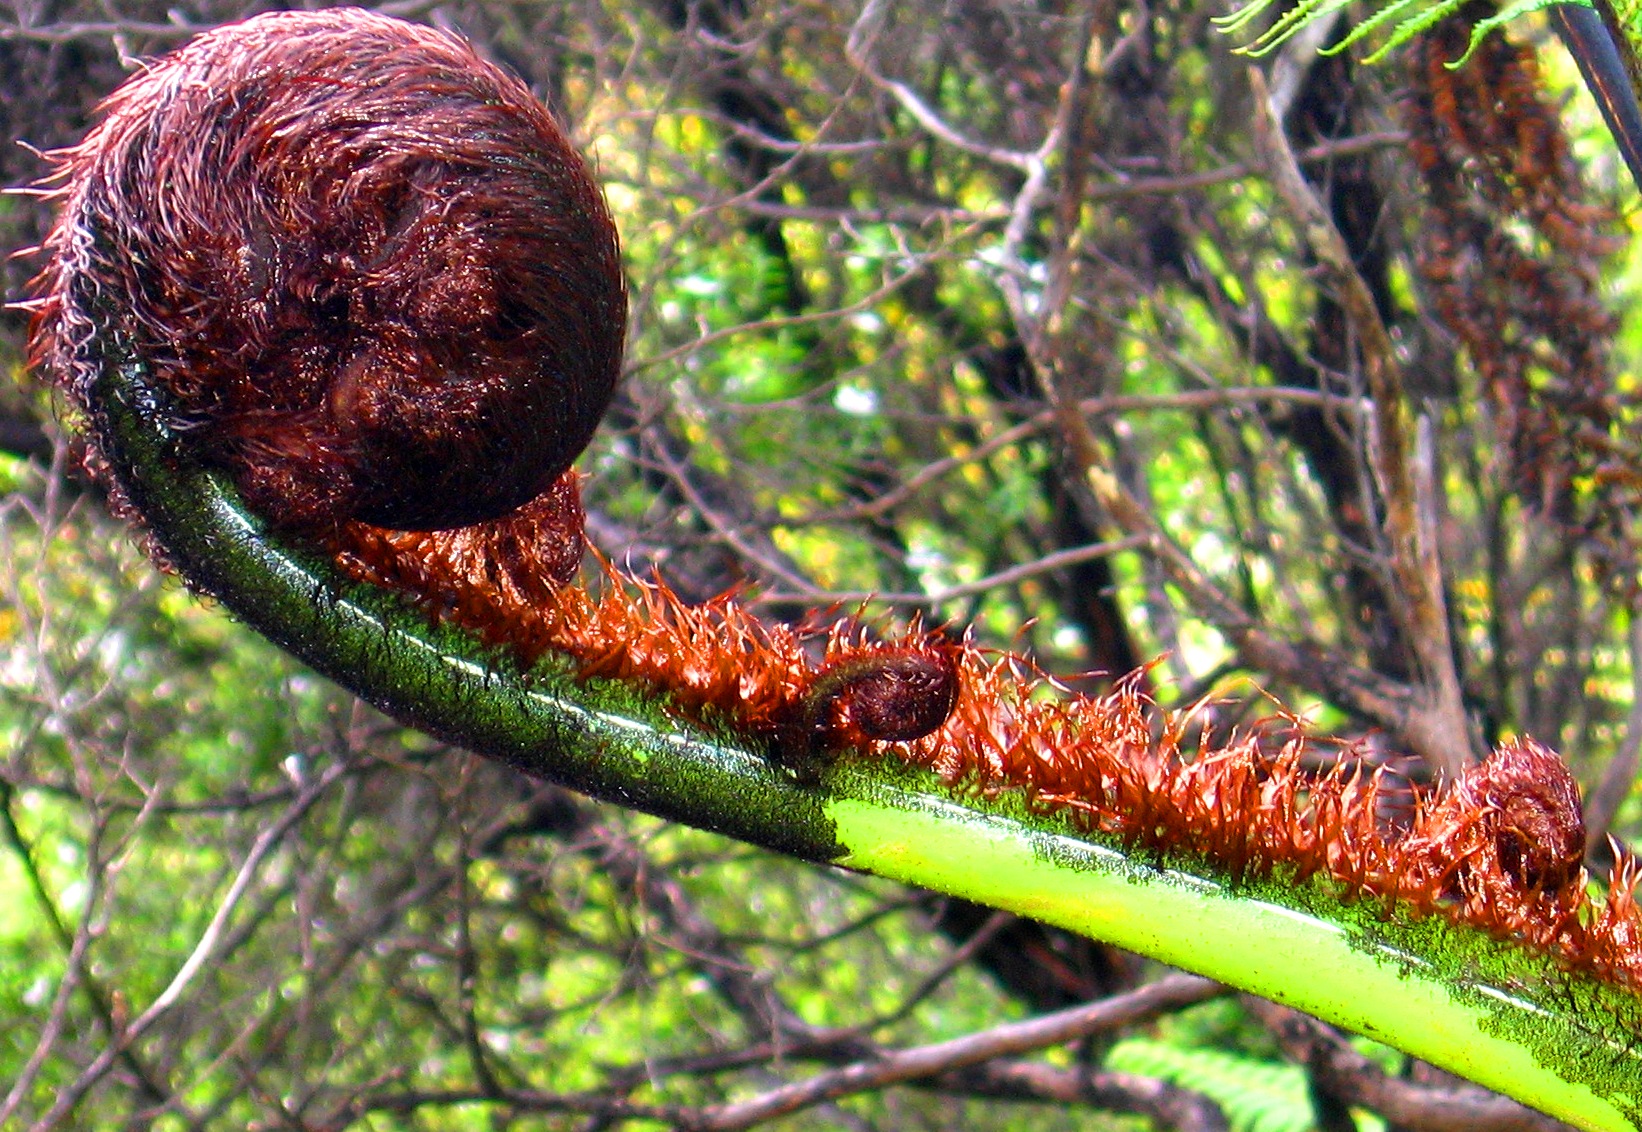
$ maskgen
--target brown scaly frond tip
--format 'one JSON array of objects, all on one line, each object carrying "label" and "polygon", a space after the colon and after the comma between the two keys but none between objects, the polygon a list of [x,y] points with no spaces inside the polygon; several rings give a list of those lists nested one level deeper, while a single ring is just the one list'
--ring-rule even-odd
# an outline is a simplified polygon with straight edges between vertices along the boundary
[{"label": "brown scaly frond tip", "polygon": [[[91,397],[101,336],[117,333],[145,364],[192,455],[229,471],[249,506],[277,527],[329,550],[353,576],[406,592],[434,616],[455,620],[529,661],[570,641],[586,674],[667,685],[687,712],[738,704],[730,719],[773,738],[795,765],[837,743],[914,738],[940,724],[954,696],[955,669],[938,641],[887,649],[834,636],[819,663],[807,659],[815,634],[762,626],[726,600],[692,613],[661,585],[638,589],[639,602],[573,600],[557,588],[576,574],[583,547],[581,506],[571,462],[585,445],[614,392],[622,349],[626,301],[615,228],[598,187],[557,124],[523,86],[450,34],[356,9],[272,13],[207,32],[133,77],[103,103],[102,120],[79,145],[57,155],[61,214],[47,241],[32,356],[85,417],[93,469],[103,426]],[[710,635],[722,635],[706,668],[691,668]]]},{"label": "brown scaly frond tip", "polygon": [[1409,93],[1401,108],[1410,132],[1408,150],[1423,184],[1417,265],[1441,321],[1465,349],[1490,410],[1511,484],[1525,505],[1568,531],[1592,550],[1607,582],[1633,588],[1638,537],[1632,527],[1642,481],[1642,458],[1625,424],[1639,401],[1620,379],[1609,348],[1619,321],[1602,296],[1603,265],[1623,246],[1618,218],[1609,206],[1587,200],[1556,96],[1545,88],[1533,48],[1496,35],[1481,42],[1466,67],[1450,68],[1486,10],[1474,4],[1424,34],[1409,52]]},{"label": "brown scaly frond tip", "polygon": [[455,35],[356,9],[272,13],[205,33],[138,73],[102,104],[100,121],[79,145],[55,154],[62,210],[43,247],[52,258],[37,282],[41,300],[32,335],[32,356],[97,430],[88,390],[95,369],[94,338],[117,330],[148,366],[202,457],[231,471],[245,498],[280,526],[321,530],[352,520],[394,528],[450,528],[496,519],[548,489],[583,448],[611,398],[619,372],[627,304],[615,229],[599,188],[553,118],[517,79],[488,64]]}]

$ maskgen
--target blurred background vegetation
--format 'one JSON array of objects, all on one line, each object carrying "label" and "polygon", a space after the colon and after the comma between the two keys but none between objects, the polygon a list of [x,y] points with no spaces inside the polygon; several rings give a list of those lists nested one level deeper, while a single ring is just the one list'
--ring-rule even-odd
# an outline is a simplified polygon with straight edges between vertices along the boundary
[{"label": "blurred background vegetation", "polygon": [[[917,615],[1029,655],[1070,686],[1095,692],[1132,671],[1162,705],[1196,704],[1219,735],[1284,709],[1303,714],[1355,758],[1415,787],[1522,732],[1560,747],[1587,787],[1594,863],[1638,829],[1634,501],[1638,480],[1629,438],[1641,348],[1633,191],[1561,47],[1530,17],[1451,73],[1482,3],[1373,69],[1304,37],[1254,64],[1213,28],[1224,8],[1191,0],[945,0],[944,4],[806,0],[397,0],[383,9],[459,31],[532,84],[593,156],[622,229],[634,299],[627,383],[584,467],[593,546],[698,600],[737,586],[772,619],[866,613],[887,631]],[[1042,1012],[1133,993],[1161,973],[1134,958],[988,910],[768,856],[529,781],[390,724],[157,574],[86,482],[23,362],[26,316],[3,316],[0,505],[0,1128],[569,1128],[709,1126],[715,1106]],[[1449,1081],[1389,1053],[1229,996],[1056,1048],[937,1071],[915,1085],[853,1090],[774,1122],[788,1128],[1433,1128]],[[0,6],[0,115],[4,183],[27,186],[139,59],[256,9],[240,1],[6,0]],[[1441,557],[1430,588],[1411,593],[1388,505],[1404,489]],[[1392,466],[1373,458],[1368,371],[1390,372],[1407,426]],[[28,248],[43,234],[48,206],[16,195],[0,201],[0,248]],[[1548,1127],[1529,1114],[1477,1100],[1478,1126]],[[5,263],[6,296],[22,297],[37,259]],[[1311,205],[1337,239],[1305,233]]]}]

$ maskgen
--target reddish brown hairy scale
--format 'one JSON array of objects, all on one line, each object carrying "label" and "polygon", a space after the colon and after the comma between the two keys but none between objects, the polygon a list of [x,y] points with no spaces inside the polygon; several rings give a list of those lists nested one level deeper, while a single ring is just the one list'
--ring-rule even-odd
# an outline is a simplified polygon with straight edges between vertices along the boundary
[{"label": "reddish brown hairy scale", "polygon": [[[1637,537],[1632,528],[1642,481],[1631,431],[1619,425],[1637,401],[1610,355],[1617,322],[1603,298],[1603,264],[1624,246],[1612,207],[1586,198],[1558,101],[1542,83],[1535,50],[1502,36],[1485,38],[1472,53],[1466,45],[1485,10],[1469,5],[1410,44],[1407,95],[1402,106],[1411,156],[1421,181],[1417,266],[1441,321],[1463,347],[1477,374],[1515,491],[1526,505],[1591,547],[1608,583],[1631,588]],[[1463,68],[1448,65],[1462,54],[1470,55]]]},{"label": "reddish brown hairy scale", "polygon": [[1064,693],[1020,656],[994,656],[915,627],[896,642],[874,641],[861,627],[761,623],[729,595],[688,606],[661,581],[630,578],[606,566],[597,589],[572,584],[584,544],[573,461],[615,390],[626,305],[614,227],[597,186],[555,122],[519,84],[446,34],[351,9],[272,14],[208,33],[136,76],[106,102],[103,119],[82,144],[59,154],[62,214],[50,237],[32,353],[96,432],[91,340],[112,331],[133,345],[171,407],[184,444],[232,476],[250,505],[277,527],[326,551],[352,579],[388,587],[527,664],[551,654],[569,659],[583,678],[632,682],[663,691],[680,714],[766,739],[773,756],[807,777],[838,747],[894,755],[976,795],[1009,794],[1140,853],[1197,855],[1233,878],[1327,879],[1345,895],[1471,924],[1628,987],[1642,987],[1642,913],[1634,897],[1641,870],[1623,858],[1601,906],[1587,897],[1578,789],[1561,758],[1528,740],[1511,743],[1420,803],[1406,830],[1377,819],[1380,782],[1348,757],[1319,775],[1317,741],[1266,726],[1222,746],[1186,741],[1191,714],[1162,714],[1130,685],[1099,699]]},{"label": "reddish brown hairy scale", "polygon": [[954,786],[981,794],[1022,793],[1030,805],[1142,852],[1207,859],[1234,879],[1330,880],[1347,899],[1376,900],[1415,916],[1441,916],[1517,942],[1611,983],[1642,990],[1642,912],[1634,898],[1642,870],[1622,853],[1602,902],[1591,900],[1581,862],[1586,840],[1577,785],[1560,756],[1529,739],[1514,740],[1419,802],[1409,828],[1394,828],[1378,817],[1381,780],[1344,752],[1337,752],[1334,770],[1319,774],[1304,768],[1328,762],[1328,752],[1291,720],[1256,729],[1221,747],[1187,741],[1192,712],[1161,713],[1131,685],[1099,699],[1057,694],[1018,657],[987,660],[967,645],[960,654],[959,698],[945,725],[901,751]]}]

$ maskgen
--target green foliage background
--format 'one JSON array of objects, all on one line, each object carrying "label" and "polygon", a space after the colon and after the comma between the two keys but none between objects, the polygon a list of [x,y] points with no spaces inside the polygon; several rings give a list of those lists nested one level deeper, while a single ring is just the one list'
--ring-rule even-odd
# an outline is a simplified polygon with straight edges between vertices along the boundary
[{"label": "green foliage background", "polygon": [[[594,157],[623,231],[634,305],[627,394],[583,464],[598,549],[665,572],[688,598],[750,583],[771,617],[896,594],[864,608],[886,632],[921,612],[1092,689],[1112,663],[1086,606],[1100,588],[1165,704],[1217,697],[1220,731],[1269,713],[1268,691],[1350,742],[1378,733],[1313,685],[1242,664],[1219,626],[1141,555],[1117,554],[1100,586],[1063,568],[977,585],[1014,566],[1119,533],[1060,526],[1079,506],[1066,455],[1024,373],[1064,246],[1078,246],[1062,363],[1112,461],[1194,563],[1262,623],[1361,660],[1373,650],[1342,592],[1358,552],[1275,407],[1254,397],[1207,406],[1180,396],[1277,384],[1248,343],[1261,322],[1307,353],[1321,301],[1313,265],[1268,183],[1252,172],[1244,62],[1212,27],[1210,7],[903,6],[879,29],[872,66],[915,89],[970,145],[935,138],[858,63],[867,13],[799,0],[760,6],[597,5],[469,4],[453,21],[526,76],[569,117]],[[783,1055],[779,1045],[837,1027],[889,1048],[964,1035],[1051,1005],[965,952],[934,897],[773,858],[530,783],[380,719],[155,572],[57,448],[57,462],[15,457],[0,473],[0,1094],[16,1127],[570,1128],[624,1121],[663,1127],[671,1113],[750,1095],[848,1055]],[[1524,729],[1560,745],[1593,784],[1623,743],[1633,690],[1627,615],[1566,536],[1513,498],[1474,374],[1434,323],[1411,259],[1420,205],[1394,141],[1375,149],[1397,335],[1439,437],[1454,631],[1490,738]],[[1043,1063],[1162,1078],[1211,1098],[1238,1132],[1315,1127],[1306,1077],[1233,1002],[1213,1002],[1110,1041],[1045,1052]],[[1089,1105],[1046,1105],[939,1083],[853,1097],[782,1121],[790,1128],[1128,1128],[1142,1119]],[[1618,386],[1632,394],[1642,345],[1632,193],[1567,60],[1531,19],[1509,31],[1536,42],[1593,197],[1623,202],[1623,251],[1605,266],[1604,299],[1626,315],[1613,347]],[[1067,217],[1040,201],[1010,247],[1023,176],[987,150],[1030,153],[1053,125],[1061,71],[1093,20],[1098,87],[1086,194]],[[86,9],[55,16],[62,37],[0,41],[0,73],[58,75],[57,119],[8,90],[8,125],[40,146],[66,142],[117,58]],[[109,1039],[169,986],[244,873],[219,943],[172,1009],[108,1070],[95,1069]],[[1395,67],[1350,72],[1358,132],[1392,131],[1402,79]],[[121,7],[135,50],[174,43],[157,7]],[[11,417],[50,418],[25,376],[13,320]],[[1064,940],[1034,938],[1043,968],[1093,961]],[[4,203],[18,245],[38,236],[39,215]],[[176,9],[202,25],[236,14],[229,4]],[[772,100],[756,128],[727,92]],[[1200,182],[1140,192],[1132,182],[1197,175]],[[1508,651],[1498,625],[1507,613],[1527,626]],[[1119,47],[1144,30],[1143,67]],[[1635,833],[1634,798],[1614,829]]]}]

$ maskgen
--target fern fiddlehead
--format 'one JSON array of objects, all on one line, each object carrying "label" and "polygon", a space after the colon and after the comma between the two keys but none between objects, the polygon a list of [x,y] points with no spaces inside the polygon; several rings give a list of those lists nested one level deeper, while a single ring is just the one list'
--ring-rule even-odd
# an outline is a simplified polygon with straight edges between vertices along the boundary
[{"label": "fern fiddlehead", "polygon": [[[226,428],[220,410],[235,398],[199,391],[190,370],[127,303],[163,313],[173,295],[126,296],[98,266],[121,256],[123,201],[109,202],[97,155],[80,153],[57,237],[43,349],[83,411],[97,455],[166,562],[253,627],[398,719],[530,772],[607,799],[808,859],[861,869],[1032,916],[1220,979],[1363,1032],[1590,1129],[1642,1128],[1642,1062],[1633,874],[1622,875],[1600,910],[1584,903],[1577,807],[1559,760],[1532,746],[1507,751],[1432,806],[1407,837],[1372,828],[1373,783],[1300,772],[1297,748],[1275,751],[1256,739],[1185,762],[1169,737],[1158,743],[1133,698],[1045,700],[1013,685],[1027,669],[920,636],[887,647],[835,633],[821,666],[810,665],[783,630],[757,627],[727,605],[699,614],[654,587],[587,598],[557,568],[567,536],[562,453],[518,452],[521,433],[471,442],[481,454],[497,448],[528,485],[467,513],[429,516],[427,468],[409,460],[410,488],[383,488],[364,477],[383,459],[332,467],[345,442],[269,441],[266,411]],[[346,332],[328,352],[344,379],[288,394],[291,427],[362,420],[394,430],[391,405],[425,364],[457,365],[467,351],[358,332],[381,303],[294,272],[303,310]],[[320,249],[316,263],[342,271],[420,252],[416,201],[439,198],[429,169],[466,163],[420,155],[412,193],[393,194],[367,250]],[[444,319],[460,307],[442,287],[484,288],[490,268],[451,251],[405,303]],[[249,261],[238,311],[283,328],[276,270]],[[362,19],[378,34],[428,37],[345,12],[279,22],[346,35]],[[142,168],[166,143],[144,119],[113,169]],[[269,469],[305,487],[298,508],[254,504]],[[733,661],[766,678],[717,681],[709,671]],[[221,32],[214,49],[235,51],[235,34],[273,35],[273,23],[253,21],[251,33]],[[481,394],[507,389],[508,375],[477,374]],[[510,555],[499,565],[469,561],[478,545]],[[323,59],[307,57],[308,79],[324,86]],[[553,514],[514,518],[545,495]],[[525,369],[528,389],[564,374]],[[171,91],[163,63],[142,78]],[[222,144],[254,149],[255,128]],[[643,654],[639,637],[662,641],[661,656]],[[144,238],[176,225],[137,226]]]}]

